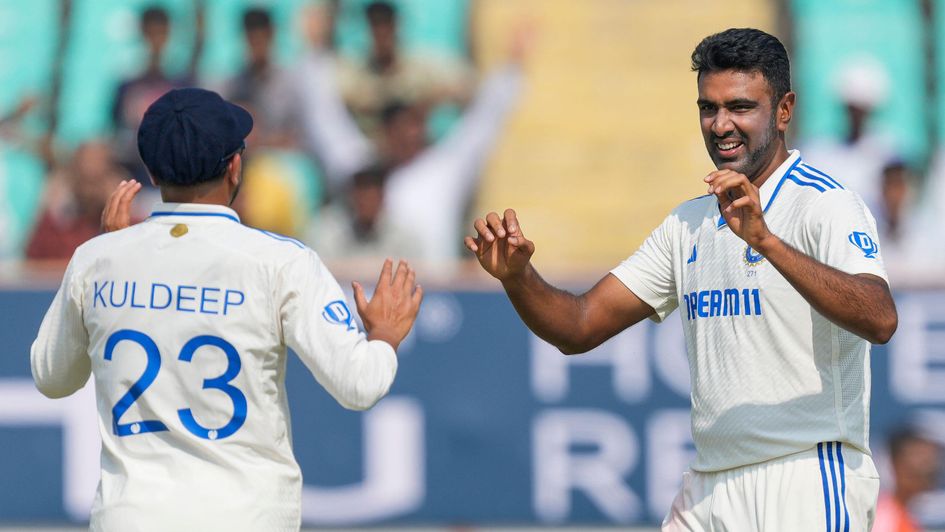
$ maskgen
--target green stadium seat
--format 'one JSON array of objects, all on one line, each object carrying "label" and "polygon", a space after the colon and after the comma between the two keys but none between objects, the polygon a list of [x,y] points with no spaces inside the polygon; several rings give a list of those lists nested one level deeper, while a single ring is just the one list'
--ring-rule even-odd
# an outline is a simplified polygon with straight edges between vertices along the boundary
[{"label": "green stadium seat", "polygon": [[19,259],[23,257],[23,250],[31,233],[37,215],[41,196],[45,181],[45,169],[43,163],[32,153],[15,147],[0,145],[0,211],[0,224],[4,229],[4,234],[0,241],[0,260],[11,259]]},{"label": "green stadium seat", "polygon": [[936,97],[937,107],[935,110],[935,125],[936,129],[935,133],[939,146],[932,148],[940,148],[945,145],[945,31],[943,31],[945,20],[945,1],[941,0],[934,1],[934,10],[935,18],[933,23],[934,27],[938,29],[935,33],[935,56],[936,62],[934,66],[937,81],[936,88]]},{"label": "green stadium seat", "polygon": [[5,116],[10,112],[26,97],[31,95],[48,96],[51,85],[55,55],[59,36],[60,2],[56,0],[37,0],[27,3],[16,0],[0,0],[0,116]]},{"label": "green stadium seat", "polygon": [[106,135],[111,131],[110,114],[116,88],[121,81],[137,74],[145,67],[146,49],[139,31],[139,13],[153,5],[163,6],[171,17],[171,32],[164,59],[165,68],[173,75],[185,74],[190,61],[194,32],[193,3],[189,0],[73,0],[69,40],[64,60],[62,92],[60,96],[58,138],[67,146],[74,147],[85,140]]},{"label": "green stadium seat", "polygon": [[847,58],[865,53],[873,56],[885,66],[893,83],[887,102],[878,109],[875,120],[899,142],[898,148],[904,157],[914,161],[922,160],[928,152],[923,39],[923,24],[919,3],[900,0],[794,0],[791,5],[795,28],[794,43],[794,82],[799,93],[798,106],[799,136],[804,139],[842,136],[845,127],[843,109],[833,87],[835,73]]}]

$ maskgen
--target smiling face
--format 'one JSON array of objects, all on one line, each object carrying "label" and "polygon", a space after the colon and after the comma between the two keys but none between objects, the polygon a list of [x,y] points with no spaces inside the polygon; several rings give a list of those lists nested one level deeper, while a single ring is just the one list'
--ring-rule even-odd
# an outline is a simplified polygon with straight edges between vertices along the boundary
[{"label": "smiling face", "polygon": [[698,105],[702,132],[709,155],[718,169],[729,169],[743,174],[759,186],[788,156],[784,141],[784,133],[791,118],[795,98],[793,92],[788,92],[778,101],[774,100],[771,87],[759,71],[747,72],[735,70],[721,70],[706,73],[700,76],[698,82]]}]

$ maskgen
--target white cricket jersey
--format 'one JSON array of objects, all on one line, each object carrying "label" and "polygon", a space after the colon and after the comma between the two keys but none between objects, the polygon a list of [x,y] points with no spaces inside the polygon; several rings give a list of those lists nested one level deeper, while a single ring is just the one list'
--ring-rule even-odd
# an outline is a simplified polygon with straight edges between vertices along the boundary
[{"label": "white cricket jersey", "polygon": [[[661,321],[679,306],[691,373],[692,431],[697,453],[692,469],[699,471],[715,471],[751,464],[813,448],[821,441],[847,442],[868,453],[868,426],[870,389],[869,342],[835,325],[813,309],[772,265],[730,230],[721,217],[714,194],[684,202],[670,214],[635,253],[611,272],[657,312],[653,319]],[[768,229],[788,244],[820,262],[849,274],[868,273],[887,279],[877,243],[875,221],[858,195],[843,188],[836,180],[802,162],[797,150],[759,188]]]},{"label": "white cricket jersey", "polygon": [[313,251],[289,238],[246,227],[231,209],[216,205],[158,204],[146,222],[92,239],[76,250],[56,297],[44,319],[31,352],[32,371],[38,388],[49,397],[73,394],[94,374],[102,443],[102,474],[91,517],[92,530],[151,531],[187,530],[268,531],[298,530],[300,521],[301,472],[293,456],[289,414],[284,384],[287,347],[292,348],[332,396],[347,408],[367,409],[388,392],[397,368],[396,354],[388,343],[367,340],[357,326],[338,284]]}]

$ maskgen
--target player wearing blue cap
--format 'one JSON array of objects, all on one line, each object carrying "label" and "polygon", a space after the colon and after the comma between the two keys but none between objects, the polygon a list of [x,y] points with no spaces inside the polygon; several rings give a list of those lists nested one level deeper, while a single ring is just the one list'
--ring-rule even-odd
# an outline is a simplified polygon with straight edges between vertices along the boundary
[{"label": "player wearing blue cap", "polygon": [[538,335],[568,354],[587,351],[628,327],[648,317],[660,322],[679,307],[691,370],[692,429],[697,455],[662,528],[668,531],[866,531],[872,522],[879,484],[868,446],[870,342],[887,343],[897,327],[897,315],[877,244],[875,222],[860,197],[786,148],[785,135],[795,105],[787,53],[777,38],[755,29],[732,29],[703,39],[691,57],[697,74],[699,116],[706,147],[718,170],[705,177],[709,193],[678,206],[633,254],[584,295],[576,296],[546,284],[529,261],[536,247],[524,235],[513,210],[475,220],[476,238],[466,237],[466,244],[487,271],[500,280],[523,321]]},{"label": "player wearing blue cap", "polygon": [[[293,456],[288,407],[284,385],[287,348],[292,348],[331,395],[346,408],[368,409],[388,392],[397,370],[396,349],[413,324],[423,295],[412,269],[402,261],[396,269],[386,260],[373,298],[368,301],[360,285],[354,282],[355,300],[367,334],[361,332],[338,284],[313,251],[292,239],[246,227],[229,206],[239,191],[244,140],[252,128],[251,115],[211,91],[179,88],[162,96],[146,111],[138,133],[139,152],[164,198],[145,222],[94,238],[76,250],[31,350],[32,371],[39,391],[50,397],[66,397],[82,387],[93,373],[102,435],[102,474],[91,515],[92,531],[165,531],[176,530],[286,531],[300,528],[301,472]],[[138,187],[126,182],[109,208],[124,208]]]}]

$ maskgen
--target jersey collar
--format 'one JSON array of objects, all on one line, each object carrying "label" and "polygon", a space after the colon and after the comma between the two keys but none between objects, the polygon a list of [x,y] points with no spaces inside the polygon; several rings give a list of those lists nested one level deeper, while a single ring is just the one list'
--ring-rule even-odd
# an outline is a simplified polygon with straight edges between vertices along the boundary
[{"label": "jersey collar", "polygon": [[[777,196],[786,178],[791,172],[801,161],[800,151],[796,150],[789,150],[789,156],[771,175],[759,189],[760,201],[763,206],[763,212],[766,213]],[[723,216],[719,215],[717,223],[717,230],[727,225]],[[713,207],[718,213],[718,203],[716,202]]]},{"label": "jersey collar", "polygon": [[187,217],[193,220],[199,219],[218,220],[228,219],[235,222],[240,223],[239,215],[232,209],[221,205],[211,204],[175,203],[164,203],[162,202],[155,205],[151,213],[150,218],[157,219],[164,217]]}]

